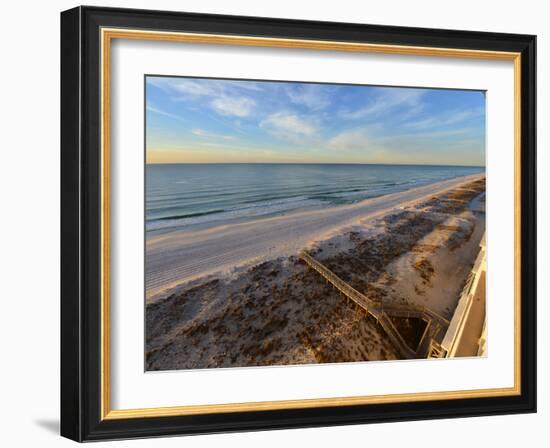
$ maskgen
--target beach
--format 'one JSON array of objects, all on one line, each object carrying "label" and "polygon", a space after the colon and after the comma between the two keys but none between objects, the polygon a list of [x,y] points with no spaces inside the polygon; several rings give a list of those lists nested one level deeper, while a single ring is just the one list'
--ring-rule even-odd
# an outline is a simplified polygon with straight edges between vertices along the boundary
[{"label": "beach", "polygon": [[349,205],[337,206],[302,212],[293,212],[278,216],[260,219],[253,219],[229,225],[220,225],[198,230],[183,230],[148,237],[146,244],[146,296],[148,301],[157,299],[172,293],[171,289],[190,281],[210,275],[218,274],[225,275],[237,272],[248,266],[281,257],[288,257],[313,244],[341,231],[341,229],[366,222],[377,217],[414,204],[432,195],[442,194],[447,190],[481,177],[477,174],[448,180],[391,194],[384,195]]},{"label": "beach", "polygon": [[472,174],[435,182],[342,205],[293,211],[274,216],[256,217],[149,234],[146,243],[146,370],[273,365],[399,359],[399,354],[376,323],[348,303],[299,259],[299,253],[304,250],[331,269],[336,275],[373,300],[393,304],[411,304],[425,306],[447,319],[451,318],[460,293],[476,257],[485,229],[485,174]]}]

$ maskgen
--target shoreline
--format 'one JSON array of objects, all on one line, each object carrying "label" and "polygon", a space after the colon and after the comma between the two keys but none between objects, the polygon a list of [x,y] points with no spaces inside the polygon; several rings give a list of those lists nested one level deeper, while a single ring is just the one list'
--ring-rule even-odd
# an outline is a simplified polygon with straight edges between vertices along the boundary
[{"label": "shoreline", "polygon": [[[445,179],[409,182],[380,182],[374,185],[374,189],[370,195],[366,195],[366,189],[360,192],[362,198],[357,200],[345,200],[346,196],[354,196],[358,194],[355,190],[348,191],[338,202],[328,202],[304,205],[298,207],[262,213],[256,215],[222,216],[233,211],[239,211],[239,209],[222,209],[211,212],[207,211],[196,215],[188,215],[188,219],[192,220],[198,216],[206,215],[215,218],[200,222],[182,222],[185,215],[146,220],[146,236],[151,237],[174,232],[204,230],[223,225],[229,225],[282,216],[303,211],[316,211],[328,208],[357,204],[369,199],[373,199],[391,194],[400,193],[413,189],[430,185],[435,185],[440,182],[457,179],[466,175],[457,175]],[[317,195],[304,192],[302,196],[297,196],[302,200],[315,200]],[[269,198],[275,202],[294,198],[292,197]],[[391,190],[392,186],[408,184],[404,189]],[[389,187],[390,191],[379,191],[379,184],[382,188]],[[482,172],[467,174],[468,176],[482,175]]]},{"label": "shoreline", "polygon": [[[150,301],[146,307],[146,371],[205,368],[261,366],[404,359],[380,325],[369,315],[348,304],[337,291],[297,256],[292,253],[243,268],[235,275],[202,277],[183,286],[162,300]],[[485,231],[485,179],[476,180],[470,179],[410,201],[378,212],[309,245],[308,253],[350,286],[373,301],[391,305],[422,305],[450,321],[479,250],[479,243]],[[414,349],[423,330],[414,319],[395,322],[407,345]]]},{"label": "shoreline", "polygon": [[466,183],[484,178],[485,174],[474,174],[425,185],[400,192],[369,198],[357,203],[304,211],[296,211],[276,216],[247,219],[237,222],[220,224],[200,229],[177,230],[146,236],[146,302],[159,300],[177,292],[201,278],[215,278],[239,273],[252,266],[282,257],[287,257],[328,238],[339,232],[404,207],[410,207],[430,196],[437,195]]}]

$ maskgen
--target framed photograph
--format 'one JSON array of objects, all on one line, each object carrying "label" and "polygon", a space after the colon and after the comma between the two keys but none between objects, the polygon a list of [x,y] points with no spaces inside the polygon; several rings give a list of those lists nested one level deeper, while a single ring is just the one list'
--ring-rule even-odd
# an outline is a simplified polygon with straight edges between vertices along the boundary
[{"label": "framed photograph", "polygon": [[536,353],[535,36],[88,7],[79,7],[61,13],[62,329],[61,434],[78,441],[536,412]]}]

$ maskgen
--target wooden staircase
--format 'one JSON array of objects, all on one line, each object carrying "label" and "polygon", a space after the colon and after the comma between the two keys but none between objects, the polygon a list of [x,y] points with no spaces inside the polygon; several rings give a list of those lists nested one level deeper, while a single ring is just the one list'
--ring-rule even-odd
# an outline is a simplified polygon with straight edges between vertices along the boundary
[{"label": "wooden staircase", "polygon": [[[408,359],[425,357],[431,353],[433,340],[440,337],[440,332],[448,326],[449,322],[441,316],[425,307],[409,305],[383,304],[372,300],[349,285],[321,263],[304,251],[299,254],[301,259],[341,293],[371,315],[380,324],[391,341],[403,358]],[[411,348],[405,341],[393,322],[390,316],[405,318],[420,318],[426,322],[426,328],[420,342],[416,348]]]}]

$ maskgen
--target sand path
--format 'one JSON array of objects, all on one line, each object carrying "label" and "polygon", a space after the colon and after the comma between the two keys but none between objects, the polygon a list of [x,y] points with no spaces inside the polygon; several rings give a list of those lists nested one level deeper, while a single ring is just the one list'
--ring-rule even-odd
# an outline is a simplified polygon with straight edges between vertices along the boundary
[{"label": "sand path", "polygon": [[408,206],[466,183],[484,177],[477,174],[453,179],[408,190],[365,200],[355,204],[302,212],[289,213],[285,215],[214,227],[202,230],[180,230],[148,238],[146,245],[146,296],[148,300],[163,296],[169,290],[181,284],[203,276],[223,272],[229,272],[236,267],[295,254],[313,242],[322,240],[339,229],[347,227],[355,223],[373,219],[391,212],[397,208]]}]

